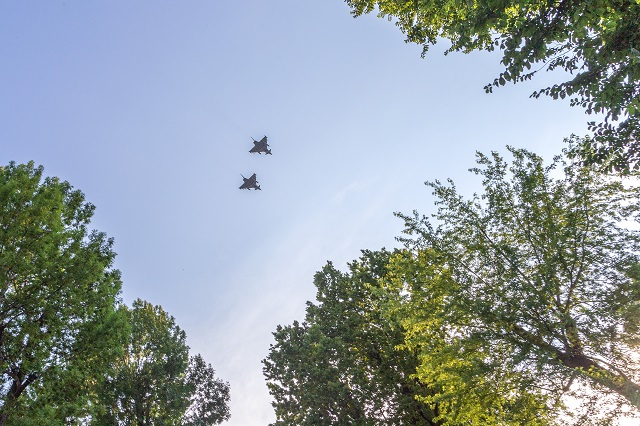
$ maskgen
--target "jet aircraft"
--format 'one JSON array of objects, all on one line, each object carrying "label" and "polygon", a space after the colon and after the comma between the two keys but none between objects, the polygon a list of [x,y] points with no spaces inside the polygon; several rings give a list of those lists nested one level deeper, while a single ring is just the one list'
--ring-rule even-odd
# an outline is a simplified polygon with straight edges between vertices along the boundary
[{"label": "jet aircraft", "polygon": [[263,153],[267,154],[272,155],[271,151],[267,142],[267,136],[264,136],[260,141],[256,141],[256,140],[252,138],[254,143],[254,147],[248,152],[252,153],[259,153],[259,154]]},{"label": "jet aircraft", "polygon": [[241,175],[244,181],[242,185],[238,188],[241,189],[248,189],[261,190],[260,185],[259,187],[257,180],[255,172],[250,178],[246,178],[242,175]]}]

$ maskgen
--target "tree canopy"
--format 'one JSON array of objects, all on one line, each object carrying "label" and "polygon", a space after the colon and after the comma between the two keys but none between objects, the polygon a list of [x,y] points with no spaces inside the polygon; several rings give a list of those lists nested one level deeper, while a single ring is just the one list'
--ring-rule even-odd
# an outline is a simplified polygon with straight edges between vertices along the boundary
[{"label": "tree canopy", "polygon": [[43,168],[30,163],[19,165],[12,163],[0,169],[0,378],[0,425],[12,426],[100,424],[208,426],[229,419],[229,385],[216,377],[213,368],[199,355],[189,358],[185,334],[162,308],[138,300],[128,309],[119,299],[121,285],[119,272],[111,267],[114,259],[113,241],[100,232],[87,230],[95,207],[86,202],[82,193],[56,178],[43,178]]},{"label": "tree canopy", "polygon": [[[625,409],[638,413],[640,408],[640,361],[636,355],[640,341],[639,233],[624,224],[638,219],[640,189],[627,182],[604,177],[591,167],[557,157],[548,167],[532,152],[509,148],[514,160],[510,165],[497,153],[487,156],[478,153],[479,167],[471,170],[483,178],[484,194],[466,199],[458,193],[454,183],[429,182],[437,199],[438,210],[434,217],[405,216],[408,250],[394,260],[388,288],[395,289],[398,309],[407,333],[407,347],[421,351],[417,377],[426,384],[444,389],[426,401],[456,407],[469,399],[469,391],[495,388],[496,383],[508,384],[501,393],[515,394],[537,388],[547,397],[546,406],[559,411],[568,394],[581,403],[581,410],[570,412],[577,424],[596,423],[606,417],[617,418]],[[441,409],[445,416],[453,416],[456,410]],[[434,276],[434,264],[440,268]]]},{"label": "tree canopy", "polygon": [[123,319],[119,311],[120,273],[111,267],[116,253],[112,251],[112,241],[103,233],[86,229],[95,208],[85,201],[82,193],[56,178],[42,178],[43,168],[34,166],[33,162],[21,165],[12,162],[0,169],[0,381],[0,424],[64,424],[72,419],[90,415],[95,384],[119,352]]},{"label": "tree canopy", "polygon": [[[295,322],[290,326],[279,326],[274,334],[276,342],[263,362],[267,384],[274,399],[273,404],[277,419],[275,425],[394,425],[402,424],[433,426],[448,424],[463,425],[470,418],[483,424],[518,425],[548,425],[545,407],[535,393],[524,392],[513,397],[502,395],[481,401],[471,398],[464,407],[466,417],[462,416],[454,422],[443,417],[442,409],[447,407],[434,399],[442,390],[458,384],[453,382],[433,386],[416,376],[422,363],[421,347],[407,345],[406,325],[396,302],[398,295],[388,281],[394,261],[401,254],[382,251],[364,251],[360,259],[351,263],[347,273],[340,272],[330,263],[317,273],[314,281],[317,288],[317,304],[308,302],[305,320],[302,324]],[[472,416],[466,411],[473,407]]]},{"label": "tree canopy", "polygon": [[410,0],[346,0],[355,17],[376,10],[380,17],[392,18],[406,35],[406,41],[423,45],[423,54],[441,38],[448,39],[452,45],[446,52],[500,49],[504,53],[501,62],[505,69],[484,89],[489,93],[495,87],[530,79],[541,70],[563,69],[572,75],[568,80],[534,92],[532,96],[548,95],[554,98],[569,98],[572,105],[580,105],[589,114],[603,114],[602,122],[589,122],[596,138],[583,140],[582,153],[587,155],[587,161],[606,164],[609,169],[622,171],[640,166],[640,3],[636,0],[573,0],[551,1],[523,0]]},{"label": "tree canopy", "polygon": [[315,275],[314,282],[317,288],[317,305],[308,301],[305,321],[301,324],[296,321],[290,326],[279,326],[274,334],[276,343],[271,345],[268,357],[263,362],[263,369],[271,395],[277,419],[275,425],[388,425],[407,424],[433,426],[434,412],[426,405],[416,401],[415,395],[426,391],[418,382],[410,377],[418,363],[416,356],[408,351],[399,351],[394,348],[404,341],[401,330],[382,318],[381,301],[376,293],[378,288],[377,279],[385,274],[390,253],[383,250],[378,252],[364,251],[360,260],[350,264],[348,273],[341,273],[330,263]]},{"label": "tree canopy", "polygon": [[131,331],[123,356],[114,363],[113,374],[101,384],[99,403],[104,410],[90,423],[97,425],[134,425],[141,426],[159,424],[165,425],[206,426],[220,423],[229,418],[229,385],[217,378],[210,364],[206,364],[200,355],[189,358],[189,348],[186,343],[186,334],[162,308],[138,299],[129,311],[129,320]]}]

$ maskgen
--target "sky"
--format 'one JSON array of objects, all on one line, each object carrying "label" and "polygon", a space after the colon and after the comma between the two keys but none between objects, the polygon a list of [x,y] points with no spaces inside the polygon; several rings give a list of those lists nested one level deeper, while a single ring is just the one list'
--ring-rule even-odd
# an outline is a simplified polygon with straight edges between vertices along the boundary
[{"label": "sky", "polygon": [[[329,260],[342,269],[364,249],[394,248],[404,225],[393,212],[433,212],[433,198],[424,181],[452,178],[466,196],[481,188],[479,179],[467,170],[474,165],[475,152],[505,151],[505,145],[527,148],[549,159],[564,148],[563,139],[573,133],[585,135],[588,117],[564,101],[529,98],[530,93],[563,77],[545,72],[526,84],[508,85],[485,95],[483,87],[501,72],[497,53],[443,54],[449,43],[442,41],[421,58],[421,46],[408,44],[394,23],[371,15],[353,19],[347,5],[339,0],[287,0],[228,2],[209,0],[169,1],[47,1],[0,1],[0,164],[34,162],[45,167],[45,174],[67,180],[97,207],[91,226],[115,239],[116,266],[122,273],[124,302],[130,305],[137,297],[165,308],[187,334],[192,354],[200,353],[231,386],[231,418],[227,425],[265,425],[275,419],[260,364],[267,355],[275,328],[304,318],[305,301],[314,299],[313,275]],[[249,154],[253,140],[267,134],[273,156]],[[243,177],[256,172],[262,191],[239,191]]]}]

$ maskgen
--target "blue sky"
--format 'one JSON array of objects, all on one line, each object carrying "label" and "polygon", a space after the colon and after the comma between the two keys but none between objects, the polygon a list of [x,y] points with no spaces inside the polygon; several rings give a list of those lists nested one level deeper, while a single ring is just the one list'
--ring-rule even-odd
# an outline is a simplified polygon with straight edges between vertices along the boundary
[{"label": "blue sky", "polygon": [[[342,267],[363,249],[393,248],[403,225],[393,211],[430,213],[434,201],[423,181],[453,177],[461,191],[471,194],[480,184],[466,169],[474,166],[474,151],[504,150],[505,144],[528,148],[548,158],[560,152],[564,136],[586,133],[586,115],[562,101],[528,99],[529,94],[558,78],[547,73],[523,85],[504,87],[487,96],[482,87],[500,72],[498,55],[485,53],[443,55],[444,41],[421,60],[419,46],[406,44],[393,23],[369,15],[354,20],[341,0],[307,1],[284,0],[231,2],[207,1],[22,1],[0,2],[0,163],[34,161],[45,166],[45,173],[71,182],[97,209],[92,226],[115,238],[116,265],[122,272],[126,304],[138,297],[163,306],[186,332],[193,353],[201,353],[232,386],[231,425],[264,425],[274,419],[259,363],[266,355],[275,327],[303,317],[305,300],[314,299],[313,274],[329,260]],[[273,156],[250,155],[251,139],[268,135]],[[263,191],[238,191],[242,176],[256,172]]]}]

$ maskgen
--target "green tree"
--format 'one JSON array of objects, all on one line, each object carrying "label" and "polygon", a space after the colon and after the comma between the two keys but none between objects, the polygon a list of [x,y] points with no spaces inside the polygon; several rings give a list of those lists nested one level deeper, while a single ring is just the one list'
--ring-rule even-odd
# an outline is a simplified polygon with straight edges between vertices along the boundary
[{"label": "green tree", "polygon": [[401,330],[382,318],[380,308],[382,301],[377,296],[377,279],[385,273],[390,253],[384,250],[378,252],[364,251],[360,260],[349,265],[349,273],[341,273],[330,263],[315,275],[314,282],[317,288],[317,304],[308,302],[305,322],[283,327],[279,325],[274,335],[276,340],[263,364],[277,419],[275,425],[436,425],[432,421],[434,414],[427,406],[415,400],[416,393],[425,391],[419,383],[410,377],[417,365],[417,358],[408,351],[396,351],[395,346],[404,342]]},{"label": "green tree", "polygon": [[215,371],[210,364],[206,363],[200,354],[191,357],[187,373],[187,382],[191,389],[189,407],[183,417],[183,425],[188,426],[205,426],[219,423],[230,418],[229,403],[230,399],[229,388],[229,384],[215,377]]},{"label": "green tree", "polygon": [[540,70],[562,69],[572,74],[571,79],[533,93],[534,98],[543,94],[555,98],[569,98],[572,105],[582,106],[588,114],[603,113],[605,118],[601,123],[591,122],[589,127],[595,131],[595,138],[585,140],[581,150],[587,154],[590,162],[605,163],[611,169],[622,170],[638,167],[640,157],[640,3],[636,0],[565,0],[559,1],[513,0],[346,0],[355,16],[376,10],[379,16],[394,19],[409,41],[423,45],[423,54],[440,38],[448,39],[453,44],[446,52],[500,49],[504,53],[501,62],[506,69],[484,90],[491,92],[492,88],[531,79]]},{"label": "green tree", "polygon": [[43,168],[34,166],[33,162],[20,166],[12,162],[0,169],[0,376],[0,424],[66,424],[74,419],[90,415],[94,406],[95,384],[120,351],[122,317],[118,309],[118,298],[121,286],[119,270],[111,269],[115,254],[112,250],[113,241],[100,232],[86,230],[95,207],[85,201],[82,193],[56,178],[43,178]]},{"label": "green tree", "polygon": [[175,320],[160,307],[138,299],[134,302],[129,314],[131,330],[127,347],[122,358],[115,363],[113,376],[106,380],[100,393],[100,403],[104,410],[91,424],[106,425],[134,425],[138,426],[159,425],[213,425],[229,418],[229,385],[215,378],[213,369],[198,355],[189,359],[189,348],[186,343],[186,333],[175,324]]},{"label": "green tree", "polygon": [[[305,322],[283,327],[279,326],[274,334],[276,342],[271,347],[263,369],[271,395],[277,419],[276,425],[445,425],[440,418],[440,404],[432,402],[436,389],[416,378],[417,369],[421,364],[419,351],[404,344],[407,339],[395,301],[394,294],[387,285],[390,259],[399,256],[384,250],[378,252],[364,251],[359,261],[351,262],[348,273],[340,272],[330,263],[316,274],[317,304],[308,302]],[[484,410],[485,418],[502,425],[547,425],[544,405],[531,405],[532,397],[525,402],[521,394],[518,398],[520,413],[506,415],[477,406],[476,411]]]},{"label": "green tree", "polygon": [[360,260],[349,264],[349,273],[341,273],[330,263],[317,273],[314,281],[317,288],[317,304],[308,302],[305,321],[301,324],[296,321],[290,326],[279,326],[274,334],[276,342],[271,348],[262,368],[273,400],[277,420],[275,425],[468,425],[469,418],[481,425],[548,425],[549,421],[543,395],[526,391],[516,396],[492,394],[479,401],[471,395],[462,406],[465,414],[456,419],[442,417],[441,408],[448,408],[434,400],[440,389],[448,388],[454,383],[426,383],[419,379],[418,368],[423,365],[421,349],[405,343],[416,330],[408,328],[406,306],[398,303],[399,298],[405,291],[396,292],[394,277],[402,253],[383,250],[378,252],[364,251]]},{"label": "green tree", "polygon": [[72,349],[71,354],[64,366],[48,372],[46,383],[39,381],[32,384],[22,395],[14,410],[14,415],[9,418],[7,425],[14,426],[31,426],[40,425],[44,426],[78,424],[83,424],[90,418],[101,412],[96,395],[99,389],[99,383],[110,374],[113,360],[121,354],[128,327],[125,308],[121,307],[99,322],[87,322],[78,333]]},{"label": "green tree", "polygon": [[441,391],[425,400],[439,403],[444,418],[457,418],[470,395],[481,399],[499,384],[495,393],[508,396],[539,388],[548,398],[545,404],[553,410],[562,407],[562,395],[571,395],[582,403],[581,409],[570,412],[577,424],[597,423],[607,417],[618,417],[624,407],[637,413],[640,406],[640,366],[637,352],[640,341],[640,299],[639,234],[623,223],[638,219],[640,190],[629,183],[604,177],[593,168],[558,157],[547,167],[541,158],[530,152],[509,148],[514,160],[510,165],[495,152],[490,156],[478,154],[479,167],[471,170],[483,178],[484,193],[465,200],[453,184],[429,183],[437,199],[438,212],[433,217],[405,216],[408,250],[395,258],[388,285],[396,299],[396,311],[406,329],[406,347],[420,351],[419,380]]}]

